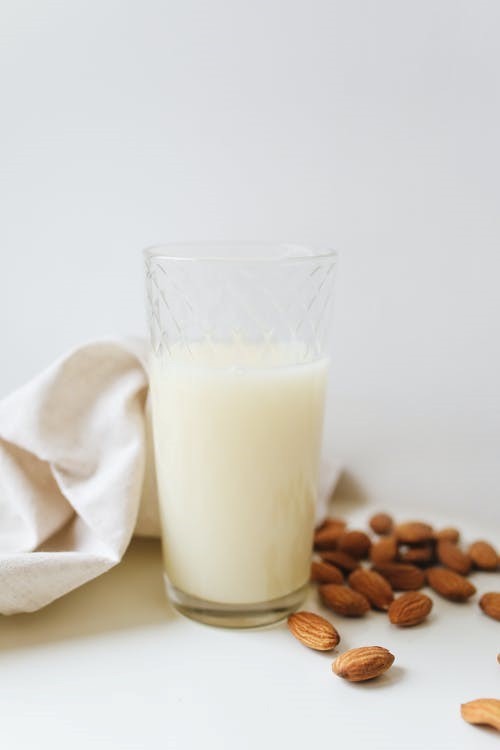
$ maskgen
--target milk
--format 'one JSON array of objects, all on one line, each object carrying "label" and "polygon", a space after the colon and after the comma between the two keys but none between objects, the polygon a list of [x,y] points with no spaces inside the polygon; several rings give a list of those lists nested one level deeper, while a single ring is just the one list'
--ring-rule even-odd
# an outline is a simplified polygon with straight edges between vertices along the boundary
[{"label": "milk", "polygon": [[262,346],[198,343],[182,349],[174,347],[164,359],[153,358],[151,374],[154,438],[163,538],[165,571],[171,583],[185,593],[211,602],[238,604],[266,602],[287,595],[303,586],[309,578],[312,534],[314,520],[327,369],[326,359],[298,365],[303,353],[296,346]]}]

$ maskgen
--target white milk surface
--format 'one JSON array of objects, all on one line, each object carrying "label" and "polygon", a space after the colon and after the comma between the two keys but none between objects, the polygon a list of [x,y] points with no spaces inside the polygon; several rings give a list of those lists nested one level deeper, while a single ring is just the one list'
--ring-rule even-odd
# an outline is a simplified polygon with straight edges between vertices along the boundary
[{"label": "white milk surface", "polygon": [[327,359],[305,364],[288,364],[299,361],[297,348],[199,344],[190,345],[190,352],[174,348],[163,361],[153,358],[151,365],[154,434],[166,574],[172,584],[184,592],[212,602],[238,604],[263,602],[287,595],[304,585],[309,576],[326,383]]}]

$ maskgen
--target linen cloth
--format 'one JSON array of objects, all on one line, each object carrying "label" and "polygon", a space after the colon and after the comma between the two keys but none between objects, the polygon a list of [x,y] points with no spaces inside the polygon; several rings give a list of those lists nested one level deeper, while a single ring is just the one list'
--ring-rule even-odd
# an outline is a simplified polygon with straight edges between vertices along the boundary
[{"label": "linen cloth", "polygon": [[[108,570],[120,561],[134,533],[159,536],[159,521],[149,408],[145,342],[141,340],[104,340],[87,344],[62,357],[26,385],[0,401],[0,614],[34,611]],[[322,471],[320,493],[323,507],[335,481],[336,471],[326,464]]]}]

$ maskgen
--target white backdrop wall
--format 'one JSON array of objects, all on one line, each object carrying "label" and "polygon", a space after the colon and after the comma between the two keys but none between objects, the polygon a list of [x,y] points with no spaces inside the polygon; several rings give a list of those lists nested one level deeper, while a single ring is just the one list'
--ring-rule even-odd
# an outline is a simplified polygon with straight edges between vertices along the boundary
[{"label": "white backdrop wall", "polygon": [[328,450],[349,471],[369,498],[388,508],[436,505],[499,518],[500,494],[500,146],[500,4],[495,0],[301,0],[157,0],[3,0],[0,6],[0,163],[1,341],[0,396],[21,383],[65,349],[95,336],[145,332],[140,248],[159,241],[194,239],[266,239],[331,244],[342,251],[338,280]]}]

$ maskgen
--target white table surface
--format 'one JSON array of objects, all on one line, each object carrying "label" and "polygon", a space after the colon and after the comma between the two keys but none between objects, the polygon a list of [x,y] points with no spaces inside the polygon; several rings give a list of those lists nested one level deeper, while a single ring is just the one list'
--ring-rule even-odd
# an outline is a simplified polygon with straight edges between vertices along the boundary
[{"label": "white table surface", "polygon": [[[500,667],[495,658],[500,649],[500,624],[483,615],[476,602],[457,606],[433,596],[436,604],[427,624],[407,630],[392,627],[385,616],[374,612],[357,621],[331,616],[342,637],[339,649],[374,644],[387,646],[397,657],[393,668],[379,680],[354,686],[331,674],[332,655],[312,652],[293,639],[283,623],[260,631],[230,631],[203,626],[183,618],[172,610],[162,591],[160,544],[153,540],[134,540],[123,562],[107,574],[36,613],[0,618],[1,679],[0,706],[2,747],[11,750],[22,748],[121,748],[211,748],[304,747],[374,748],[468,748],[480,750],[499,746],[499,735],[492,730],[468,726],[460,717],[460,703],[479,697],[500,697]],[[472,576],[479,592],[500,589],[500,573]],[[313,590],[306,606],[324,614]],[[352,513],[353,521],[367,518],[371,509]],[[469,524],[470,532],[488,534],[478,521],[473,529]]]}]

